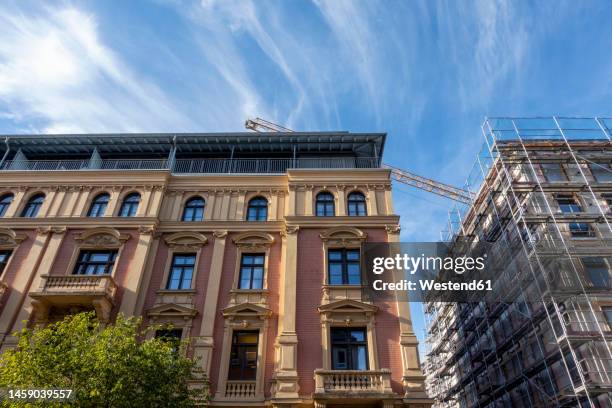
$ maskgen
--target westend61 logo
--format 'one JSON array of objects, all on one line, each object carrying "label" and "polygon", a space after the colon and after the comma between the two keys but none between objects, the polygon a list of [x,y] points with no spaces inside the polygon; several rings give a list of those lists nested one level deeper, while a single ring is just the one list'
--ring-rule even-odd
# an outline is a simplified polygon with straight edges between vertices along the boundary
[{"label": "westend61 logo", "polygon": [[436,243],[366,243],[363,247],[364,260],[363,269],[363,278],[366,283],[364,291],[369,298],[396,298],[395,292],[402,291],[409,292],[409,301],[483,301],[487,293],[493,291],[494,277],[493,269],[487,253],[489,246],[470,247],[468,252],[455,243],[452,248],[446,243]]}]

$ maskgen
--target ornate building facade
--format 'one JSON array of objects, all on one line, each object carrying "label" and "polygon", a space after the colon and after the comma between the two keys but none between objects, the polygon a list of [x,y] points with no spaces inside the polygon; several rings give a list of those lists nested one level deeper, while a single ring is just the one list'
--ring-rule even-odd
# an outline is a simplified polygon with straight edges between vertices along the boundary
[{"label": "ornate building facade", "polygon": [[0,151],[0,335],[2,350],[15,345],[13,333],[25,325],[44,324],[80,310],[94,310],[101,321],[111,323],[118,313],[143,316],[145,324],[171,323],[173,328],[157,334],[191,340],[189,352],[196,356],[211,394],[210,406],[301,406],[428,407],[408,302],[372,302],[362,298],[360,271],[361,243],[399,241],[399,218],[393,211],[389,171],[380,166],[386,135],[342,133],[76,135],[7,137]]}]

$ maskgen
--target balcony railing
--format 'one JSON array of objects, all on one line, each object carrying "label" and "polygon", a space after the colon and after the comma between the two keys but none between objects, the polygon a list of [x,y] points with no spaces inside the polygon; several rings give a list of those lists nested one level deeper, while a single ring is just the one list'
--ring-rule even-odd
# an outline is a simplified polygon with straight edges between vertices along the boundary
[{"label": "balcony railing", "polygon": [[275,159],[260,158],[252,159],[178,159],[171,161],[164,159],[115,159],[71,160],[10,160],[3,162],[0,167],[0,171],[59,171],[134,170],[169,170],[175,174],[230,173],[244,174],[249,173],[284,173],[290,169],[333,169],[376,168],[380,167],[378,158],[337,157],[335,158],[301,158],[293,159],[289,158]]},{"label": "balcony railing", "polygon": [[51,276],[43,275],[40,288],[39,293],[43,295],[64,294],[68,293],[78,295],[88,294],[97,295],[105,295],[112,299],[117,289],[117,287],[111,276],[107,275],[79,275]]},{"label": "balcony railing", "polygon": [[256,381],[227,381],[225,391],[225,398],[233,400],[248,400],[252,399],[256,397]]},{"label": "balcony railing", "polygon": [[315,393],[320,394],[331,394],[338,393],[342,394],[379,393],[384,394],[393,393],[391,386],[391,375],[390,370],[386,369],[380,370],[369,370],[365,371],[359,370],[315,370]]}]

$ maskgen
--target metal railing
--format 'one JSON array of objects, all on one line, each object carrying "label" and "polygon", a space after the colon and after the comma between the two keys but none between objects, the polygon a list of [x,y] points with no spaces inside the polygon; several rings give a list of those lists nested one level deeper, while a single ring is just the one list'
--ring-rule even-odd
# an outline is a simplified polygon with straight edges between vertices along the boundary
[{"label": "metal railing", "polygon": [[235,173],[243,174],[250,173],[276,173],[281,174],[290,169],[337,169],[376,168],[380,167],[379,159],[367,157],[363,158],[349,157],[332,157],[330,158],[283,158],[279,159],[267,158],[241,159],[224,159],[220,158],[202,159],[177,159],[172,162],[166,159],[115,159],[71,160],[6,160],[0,167],[0,171],[67,171],[110,170],[169,170],[174,174]]}]

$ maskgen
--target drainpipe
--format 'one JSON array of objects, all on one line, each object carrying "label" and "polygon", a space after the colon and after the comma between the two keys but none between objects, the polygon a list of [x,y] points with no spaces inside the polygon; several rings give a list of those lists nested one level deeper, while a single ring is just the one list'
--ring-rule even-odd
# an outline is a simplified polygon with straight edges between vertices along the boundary
[{"label": "drainpipe", "polygon": [[8,136],[5,138],[5,142],[7,149],[5,153],[0,161],[0,169],[2,168],[7,157],[10,151],[9,137]]}]

